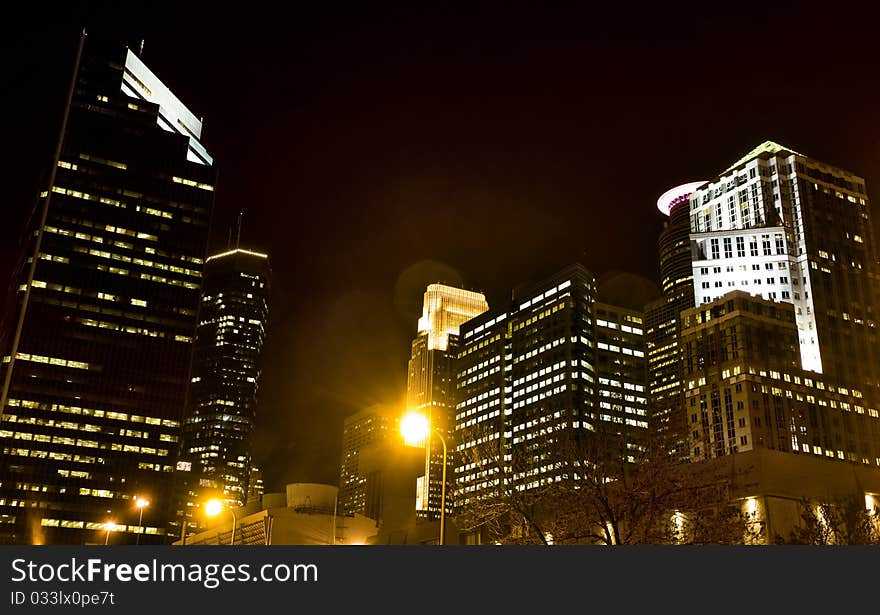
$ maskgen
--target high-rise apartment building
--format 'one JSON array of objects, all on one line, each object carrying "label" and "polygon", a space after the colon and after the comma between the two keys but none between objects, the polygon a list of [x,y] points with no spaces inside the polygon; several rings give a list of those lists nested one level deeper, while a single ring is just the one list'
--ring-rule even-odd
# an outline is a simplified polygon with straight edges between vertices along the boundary
[{"label": "high-rise apartment building", "polygon": [[193,353],[186,412],[183,424],[178,472],[190,473],[179,478],[186,492],[181,499],[186,516],[192,517],[192,508],[209,494],[222,500],[230,507],[242,506],[247,502],[252,464],[252,437],[255,426],[257,399],[262,368],[261,360],[267,332],[271,278],[269,259],[266,254],[237,248],[207,257],[204,269],[203,287]]},{"label": "high-rise apartment building", "polygon": [[793,305],[750,296],[745,291],[733,291],[720,298],[684,312],[681,337],[684,360],[683,373],[691,460],[696,461],[759,449],[827,458],[880,467],[880,416],[875,402],[867,398],[862,389],[842,385],[835,379],[801,368],[800,334]]},{"label": "high-rise apartment building", "polygon": [[[408,410],[420,412],[427,416],[431,424],[447,441],[450,456],[454,454],[452,425],[455,405],[455,384],[454,361],[456,354],[459,329],[462,324],[487,310],[488,306],[484,294],[439,284],[430,284],[424,295],[423,312],[418,322],[418,335],[412,344],[411,358],[408,365],[408,377],[406,402]],[[419,479],[416,491],[416,508],[420,516],[430,519],[438,518],[441,507],[443,464],[442,445],[433,436],[426,441],[425,475]],[[447,492],[451,494],[455,483],[449,471],[446,482]],[[452,508],[452,498],[447,496],[447,513]],[[452,467],[452,461],[447,459],[448,467]]]},{"label": "high-rise apartment building", "polygon": [[[14,306],[6,315],[2,346],[2,391],[0,433],[0,533],[4,542],[37,543],[135,542],[137,532],[141,543],[162,541],[172,504],[170,482],[185,394],[216,176],[212,161],[199,141],[203,124],[130,49],[83,37],[51,171],[38,203],[14,283]],[[149,499],[141,527],[133,499],[136,495]],[[105,534],[107,521],[115,522],[113,535]]]},{"label": "high-rise apartment building", "polygon": [[690,200],[690,217],[694,291],[697,304],[709,303],[737,288],[767,299],[793,304],[803,368],[836,378],[839,382],[862,388],[874,398],[880,382],[880,352],[877,335],[878,311],[880,307],[880,275],[864,180],[847,171],[822,163],[770,141],[763,143],[712,180],[694,190]]},{"label": "high-rise apartment building", "polygon": [[360,458],[362,449],[371,446],[380,446],[388,442],[396,430],[395,418],[385,408],[371,407],[360,411],[345,418],[343,428],[342,453],[339,496],[339,514],[348,515],[360,514],[379,521],[381,513],[381,471],[367,472],[361,467]]},{"label": "high-rise apartment building", "polygon": [[[633,451],[640,449],[647,430],[647,396],[644,334],[642,313],[598,302],[595,278],[583,266],[575,264],[536,284],[514,290],[512,303],[462,324],[457,364],[457,398],[455,422],[457,448],[460,454],[456,462],[456,495],[459,505],[507,488],[527,490],[558,480],[560,448],[565,437],[602,433]],[[479,462],[465,451],[482,451]]]},{"label": "high-rise apartment building", "polygon": [[679,344],[680,315],[683,310],[695,307],[691,258],[689,200],[693,190],[706,182],[691,182],[668,190],[657,201],[658,208],[668,219],[658,241],[660,265],[662,297],[645,307],[645,322],[650,394],[649,403],[652,430],[674,457],[683,460],[688,456],[681,384],[681,356]]}]

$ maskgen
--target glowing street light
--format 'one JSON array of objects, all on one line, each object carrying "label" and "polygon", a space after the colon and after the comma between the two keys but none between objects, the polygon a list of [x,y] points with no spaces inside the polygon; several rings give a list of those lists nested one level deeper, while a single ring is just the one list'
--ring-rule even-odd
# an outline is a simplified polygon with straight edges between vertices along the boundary
[{"label": "glowing street light", "polygon": [[401,433],[406,443],[411,446],[422,446],[430,432],[430,424],[428,419],[425,415],[418,412],[409,412],[400,420],[400,427]]},{"label": "glowing street light", "polygon": [[119,527],[114,521],[110,520],[104,523],[104,528],[106,531],[105,541],[105,545],[109,544],[110,531],[115,531]]},{"label": "glowing street light", "polygon": [[135,505],[139,510],[139,521],[138,526],[139,526],[136,544],[140,545],[139,544],[141,535],[143,532],[143,523],[142,525],[144,508],[148,507],[150,504],[149,500],[138,495],[135,499]]},{"label": "glowing street light", "polygon": [[437,435],[442,444],[443,450],[441,489],[440,532],[439,541],[440,546],[445,544],[445,523],[446,489],[447,446],[442,434],[436,429],[432,430],[428,417],[418,412],[409,412],[400,420],[400,430],[405,442],[412,446],[424,446],[429,439],[432,432]]},{"label": "glowing street light", "polygon": [[[220,514],[224,508],[222,501],[218,499],[211,499],[206,502],[204,506],[205,514],[209,517],[213,517]],[[230,544],[234,545],[236,522],[236,516],[233,509],[229,508],[228,510],[232,514],[233,520],[231,539]]]}]

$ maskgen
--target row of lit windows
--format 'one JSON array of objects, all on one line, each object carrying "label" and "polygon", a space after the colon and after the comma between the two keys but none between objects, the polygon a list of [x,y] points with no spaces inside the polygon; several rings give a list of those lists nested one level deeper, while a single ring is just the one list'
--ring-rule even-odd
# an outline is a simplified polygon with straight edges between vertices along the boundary
[{"label": "row of lit windows", "polygon": [[638,396],[626,394],[623,394],[619,391],[613,391],[605,389],[600,389],[599,394],[600,396],[615,399],[623,399],[628,402],[646,404],[647,402],[646,398]]},{"label": "row of lit windows", "polygon": [[179,427],[179,422],[173,420],[156,418],[118,412],[70,406],[59,404],[51,404],[27,400],[21,400],[12,398],[7,401],[7,405],[11,407],[19,407],[52,411],[64,412],[73,414],[127,421],[144,423],[152,425],[160,425],[166,427],[176,428]]},{"label": "row of lit windows", "polygon": [[640,384],[637,384],[624,381],[622,382],[617,380],[601,377],[597,380],[599,380],[599,384],[608,386],[612,386],[629,390],[633,390],[641,392],[644,391],[644,386]]},{"label": "row of lit windows", "polygon": [[[106,522],[92,522],[43,518],[40,524],[45,527],[55,527],[75,529],[97,530],[106,531],[108,527]],[[124,532],[139,533],[157,535],[164,535],[166,531],[162,528],[148,526],[126,525],[115,525],[111,528],[113,532]]]},{"label": "row of lit windows", "polygon": [[[514,381],[513,385],[517,387],[522,384],[529,382],[534,379],[542,377],[553,372],[554,371],[563,369],[567,366],[565,361],[561,361],[551,366],[534,371],[530,373],[523,378],[518,379]],[[576,366],[577,361],[572,361],[573,366]]]},{"label": "row of lit windows", "polygon": [[605,327],[612,329],[618,329],[624,332],[631,333],[637,335],[642,335],[644,331],[640,328],[632,327],[628,325],[624,325],[613,322],[603,320],[597,318],[595,322],[597,326]]},{"label": "row of lit windows", "polygon": [[543,293],[535,296],[529,300],[523,303],[518,308],[522,310],[543,300],[552,297],[559,291],[561,291],[571,286],[572,282],[568,280],[553,288],[551,288]]},{"label": "row of lit windows", "polygon": [[77,322],[86,326],[96,327],[100,328],[153,337],[172,338],[172,334],[175,341],[188,343],[192,341],[192,337],[188,336],[157,331],[139,327],[126,326],[110,322],[81,318],[77,318]]},{"label": "row of lit windows", "polygon": [[[150,438],[150,432],[122,428],[118,430],[114,428],[91,424],[23,416],[7,413],[2,416],[3,422],[44,426],[70,430],[97,433],[117,434],[124,436],[138,438]],[[160,432],[158,440],[166,442],[177,442],[177,436]],[[16,438],[30,439],[30,434],[16,434]],[[12,432],[0,432],[0,436],[9,437]]]},{"label": "row of lit windows", "polygon": [[[26,353],[16,353],[16,360],[21,360],[80,369],[89,370],[89,363],[64,359]],[[6,355],[3,359],[3,363],[10,363],[10,357]]]},{"label": "row of lit windows", "polygon": [[[59,300],[42,297],[38,300],[43,302],[107,315],[123,317],[128,319],[145,321],[163,325],[179,326],[180,322],[169,319],[139,313],[127,312],[90,305],[86,303]],[[81,289],[35,280],[33,284],[35,288],[40,288],[77,295],[85,295]],[[106,301],[120,301],[126,299],[123,297],[100,292],[95,295],[98,299]],[[130,299],[131,304],[140,307],[146,307],[147,301],[137,299]],[[184,308],[174,308],[174,312],[190,316],[194,311]],[[24,286],[19,290],[24,290]]]},{"label": "row of lit windows", "polygon": [[514,399],[550,385],[556,382],[560,382],[565,380],[565,373],[563,372],[523,388],[514,387],[513,396]]},{"label": "row of lit windows", "polygon": [[[78,218],[67,216],[58,216],[59,220],[72,224],[95,229],[104,232],[108,232],[155,241],[159,240],[156,236],[144,233],[138,233],[129,229]],[[80,239],[89,240],[97,243],[114,245],[126,249],[135,249],[133,244],[114,240],[97,235],[90,235],[48,225],[44,227],[45,231],[66,236],[72,236]],[[157,255],[166,258],[201,265],[204,261],[196,256],[173,254],[158,249],[152,246],[147,245],[142,247],[145,253]]]},{"label": "row of lit windows", "polygon": [[607,350],[611,352],[615,352],[631,356],[642,357],[646,356],[643,351],[620,346],[603,342],[597,342],[597,348],[601,350]]},{"label": "row of lit windows", "polygon": [[112,260],[124,262],[171,272],[198,278],[201,278],[201,271],[157,262],[106,251],[80,246],[74,246],[73,251]]},{"label": "row of lit windows", "polygon": [[516,356],[514,359],[514,363],[529,359],[542,353],[562,345],[566,342],[565,338],[559,338],[549,343],[536,348],[524,354]]},{"label": "row of lit windows", "polygon": [[461,372],[456,375],[460,379],[476,371],[481,370],[501,360],[500,355],[492,355],[488,360],[484,361],[472,366]]},{"label": "row of lit windows", "polygon": [[547,309],[535,314],[526,320],[519,322],[513,326],[513,331],[517,331],[549,316],[558,311],[565,309],[566,305],[563,301]]},{"label": "row of lit windows", "polygon": [[[787,382],[792,382],[821,390],[826,390],[826,386],[824,382],[806,377],[802,378],[798,375],[793,376],[787,373],[783,373],[773,370],[757,370],[753,367],[749,365],[747,372],[752,375],[757,375]],[[842,395],[851,395],[856,398],[863,398],[861,391],[840,386],[836,387],[832,385],[828,385],[827,390],[832,393],[836,392]],[[722,371],[722,377],[725,378],[743,373],[742,366],[737,365],[730,369],[726,369]],[[687,388],[691,389],[695,387],[695,382],[699,382],[699,386],[706,384],[704,376],[697,381],[690,381]]]},{"label": "row of lit windows", "polygon": [[530,397],[518,402],[514,402],[513,409],[525,406],[562,393],[567,389],[564,385],[559,387],[556,387],[550,390],[543,391],[537,395]]},{"label": "row of lit windows", "polygon": [[[101,442],[90,440],[77,439],[63,436],[51,436],[44,434],[34,434],[26,432],[0,430],[0,438],[11,438],[17,440],[29,441],[72,446],[83,448],[92,448],[107,449],[113,451],[133,452],[163,456],[167,456],[170,452],[166,449],[157,449],[152,447],[113,443]],[[69,455],[65,454],[64,459],[94,464],[95,460],[92,456],[75,459]],[[31,450],[28,455],[37,457],[46,455],[36,455],[37,450]],[[20,455],[27,451],[20,449]]]},{"label": "row of lit windows", "polygon": [[470,405],[474,404],[500,393],[500,388],[496,387],[496,388],[486,391],[476,396],[469,398],[458,404],[456,407],[460,409],[466,408]]},{"label": "row of lit windows", "polygon": [[463,424],[462,423],[463,420],[476,414],[478,414],[482,417],[476,421],[479,422],[499,415],[501,410],[497,410],[486,415],[483,414],[484,411],[500,404],[500,399],[495,399],[490,402],[476,406],[466,412],[460,413],[455,415],[456,424],[455,429],[458,430],[473,424],[473,420]]},{"label": "row of lit windows", "polygon": [[495,342],[499,341],[501,337],[500,333],[487,338],[475,344],[470,344],[457,356],[461,358],[470,354],[478,351]]}]

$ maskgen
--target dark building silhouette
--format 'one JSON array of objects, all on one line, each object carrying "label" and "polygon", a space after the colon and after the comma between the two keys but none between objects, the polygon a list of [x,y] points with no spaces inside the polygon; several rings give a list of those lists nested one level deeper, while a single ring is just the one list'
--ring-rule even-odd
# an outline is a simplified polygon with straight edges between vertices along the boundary
[{"label": "dark building silhouette", "polygon": [[704,182],[693,182],[670,189],[659,198],[657,204],[660,211],[669,217],[658,241],[662,296],[645,307],[646,340],[648,357],[650,422],[652,431],[674,457],[684,461],[688,456],[684,415],[681,410],[683,402],[681,386],[681,353],[679,345],[681,311],[694,307],[693,276],[691,262],[689,199],[693,190]]},{"label": "dark building silhouette", "polygon": [[267,255],[239,248],[211,256],[206,260],[198,324],[193,352],[186,415],[183,423],[181,451],[177,466],[178,477],[185,491],[181,500],[183,514],[192,520],[195,508],[206,497],[217,497],[230,507],[241,507],[247,502],[252,468],[251,444],[255,425],[257,397],[262,367],[261,358],[267,332],[271,276],[270,265]]},{"label": "dark building silhouette", "polygon": [[[163,541],[171,506],[170,481],[183,408],[215,182],[213,162],[199,142],[202,124],[128,48],[87,38],[84,33],[76,60],[74,77],[51,170],[32,217],[13,282],[11,306],[4,316],[0,443],[0,534],[5,542],[23,543],[133,542],[141,531],[140,544]],[[141,528],[133,499],[137,495],[149,499]],[[116,522],[111,537],[104,524]]]},{"label": "dark building silhouette", "polygon": [[367,447],[381,447],[400,439],[396,429],[397,423],[389,409],[381,407],[369,407],[345,418],[343,428],[339,499],[339,513],[346,515],[361,514],[375,520],[380,520],[382,509],[381,493],[382,483],[382,471],[367,471],[362,467],[361,458],[362,451]]}]

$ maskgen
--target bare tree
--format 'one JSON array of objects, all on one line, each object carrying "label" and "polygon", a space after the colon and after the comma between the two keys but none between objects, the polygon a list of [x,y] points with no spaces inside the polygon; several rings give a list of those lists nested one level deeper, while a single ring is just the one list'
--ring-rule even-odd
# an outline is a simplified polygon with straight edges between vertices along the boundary
[{"label": "bare tree", "polygon": [[[494,487],[479,497],[469,497],[459,511],[458,524],[470,530],[480,529],[488,540],[495,542],[627,545],[634,544],[739,544],[757,541],[763,528],[759,520],[747,518],[739,507],[730,503],[729,477],[721,479],[702,464],[680,464],[670,457],[662,441],[646,439],[642,444],[635,444],[632,438],[605,428],[592,431],[562,427],[552,434],[554,442],[550,476],[536,487],[525,489],[514,479],[529,462],[515,445],[506,461],[497,440],[462,451],[466,462],[495,478]],[[482,441],[471,434],[472,441]]]},{"label": "bare tree", "polygon": [[860,497],[850,496],[816,504],[805,499],[800,502],[802,525],[793,529],[788,538],[777,536],[775,542],[779,544],[832,545],[880,545],[880,511],[876,507],[869,510]]},{"label": "bare tree", "polygon": [[488,483],[475,494],[460,494],[457,501],[456,522],[461,529],[472,532],[479,532],[485,541],[502,544],[548,544],[548,533],[539,514],[543,502],[553,498],[552,488],[545,486],[530,490],[518,489],[514,476],[524,468],[525,462],[521,454],[516,450],[506,459],[500,440],[493,437],[493,432],[483,426],[466,431],[466,438],[479,443],[463,451],[463,463],[472,465],[478,473],[486,477]]}]

